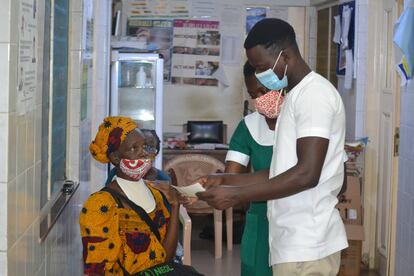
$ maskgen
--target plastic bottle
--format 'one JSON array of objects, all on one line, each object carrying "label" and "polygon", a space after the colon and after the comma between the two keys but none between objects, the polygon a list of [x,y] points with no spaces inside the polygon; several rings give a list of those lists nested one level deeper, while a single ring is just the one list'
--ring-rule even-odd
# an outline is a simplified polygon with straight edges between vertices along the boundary
[{"label": "plastic bottle", "polygon": [[136,74],[136,85],[139,87],[144,87],[146,84],[146,74],[142,65],[139,69],[139,70]]}]

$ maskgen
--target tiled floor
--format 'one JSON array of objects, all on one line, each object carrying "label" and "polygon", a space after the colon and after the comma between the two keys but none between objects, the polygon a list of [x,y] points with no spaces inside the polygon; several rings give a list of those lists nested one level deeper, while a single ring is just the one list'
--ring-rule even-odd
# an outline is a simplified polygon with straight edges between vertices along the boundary
[{"label": "tiled floor", "polygon": [[214,241],[200,239],[199,234],[205,225],[212,225],[212,217],[208,216],[192,216],[193,227],[192,232],[192,243],[191,247],[192,251],[192,266],[195,268],[201,273],[207,276],[240,276],[240,245],[234,245],[232,251],[227,251],[226,242],[223,243],[223,255],[221,259],[215,259],[214,254]]},{"label": "tiled floor", "polygon": [[214,259],[214,243],[211,241],[197,241],[197,246],[195,241],[194,246],[192,264],[199,272],[207,276],[236,276],[240,275],[240,249],[239,245],[234,246],[232,251],[227,251],[227,249],[223,247],[223,255],[221,259]]},{"label": "tiled floor", "polygon": [[361,276],[380,276],[380,274],[375,271],[369,270],[370,271],[366,270],[362,270],[361,272]]}]

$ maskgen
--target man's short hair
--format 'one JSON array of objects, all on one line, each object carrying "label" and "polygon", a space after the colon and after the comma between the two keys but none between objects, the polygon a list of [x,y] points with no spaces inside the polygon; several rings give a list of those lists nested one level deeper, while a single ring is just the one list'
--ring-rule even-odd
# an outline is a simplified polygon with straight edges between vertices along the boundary
[{"label": "man's short hair", "polygon": [[244,78],[254,75],[255,71],[255,69],[247,60],[246,63],[244,65],[243,70]]},{"label": "man's short hair", "polygon": [[248,34],[248,35],[244,43],[244,48],[248,50],[258,45],[262,46],[266,49],[277,51],[277,52],[288,47],[298,50],[295,33],[293,27],[288,23],[280,19],[274,18],[266,18],[256,23]]}]

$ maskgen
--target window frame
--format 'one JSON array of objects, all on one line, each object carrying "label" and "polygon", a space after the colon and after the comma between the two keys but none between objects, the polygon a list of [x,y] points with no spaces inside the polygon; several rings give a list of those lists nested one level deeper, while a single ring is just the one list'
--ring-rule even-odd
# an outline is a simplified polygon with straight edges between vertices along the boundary
[{"label": "window frame", "polygon": [[[55,29],[55,25],[59,23],[55,20],[56,0],[45,0],[45,7],[44,37],[43,41],[44,47],[43,64],[42,111],[42,153],[40,199],[40,225],[39,242],[43,242],[54,225],[67,204],[79,186],[78,183],[66,183],[69,169],[70,125],[70,103],[69,92],[70,76],[69,72],[70,64],[70,47],[71,3],[66,0],[64,13],[66,13],[65,23],[66,37],[62,42],[65,43],[66,55],[63,59],[63,74],[58,75],[58,79],[54,73],[54,69],[56,58],[54,50],[56,36]],[[63,175],[59,174],[63,180],[56,181],[52,183],[53,170],[52,166],[53,150],[57,149],[53,147],[53,143],[59,143],[59,139],[53,136],[54,118],[54,103],[59,95],[55,93],[56,82],[62,82],[62,75],[63,80],[66,84],[61,95],[66,111],[64,117],[64,140]]]}]

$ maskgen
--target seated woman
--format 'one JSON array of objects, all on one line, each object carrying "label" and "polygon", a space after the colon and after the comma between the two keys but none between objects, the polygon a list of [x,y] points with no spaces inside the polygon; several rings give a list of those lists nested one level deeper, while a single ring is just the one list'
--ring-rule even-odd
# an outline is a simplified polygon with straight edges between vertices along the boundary
[{"label": "seated woman", "polygon": [[95,139],[90,146],[91,155],[101,163],[111,162],[116,168],[116,176],[108,186],[100,191],[91,195],[84,204],[80,214],[80,227],[83,246],[84,272],[88,275],[134,275],[139,272],[171,260],[175,255],[177,243],[179,219],[179,204],[177,192],[167,185],[162,186],[165,196],[150,183],[142,179],[152,166],[152,161],[155,156],[155,150],[145,142],[148,141],[132,119],[124,117],[107,117],[100,126]]}]

